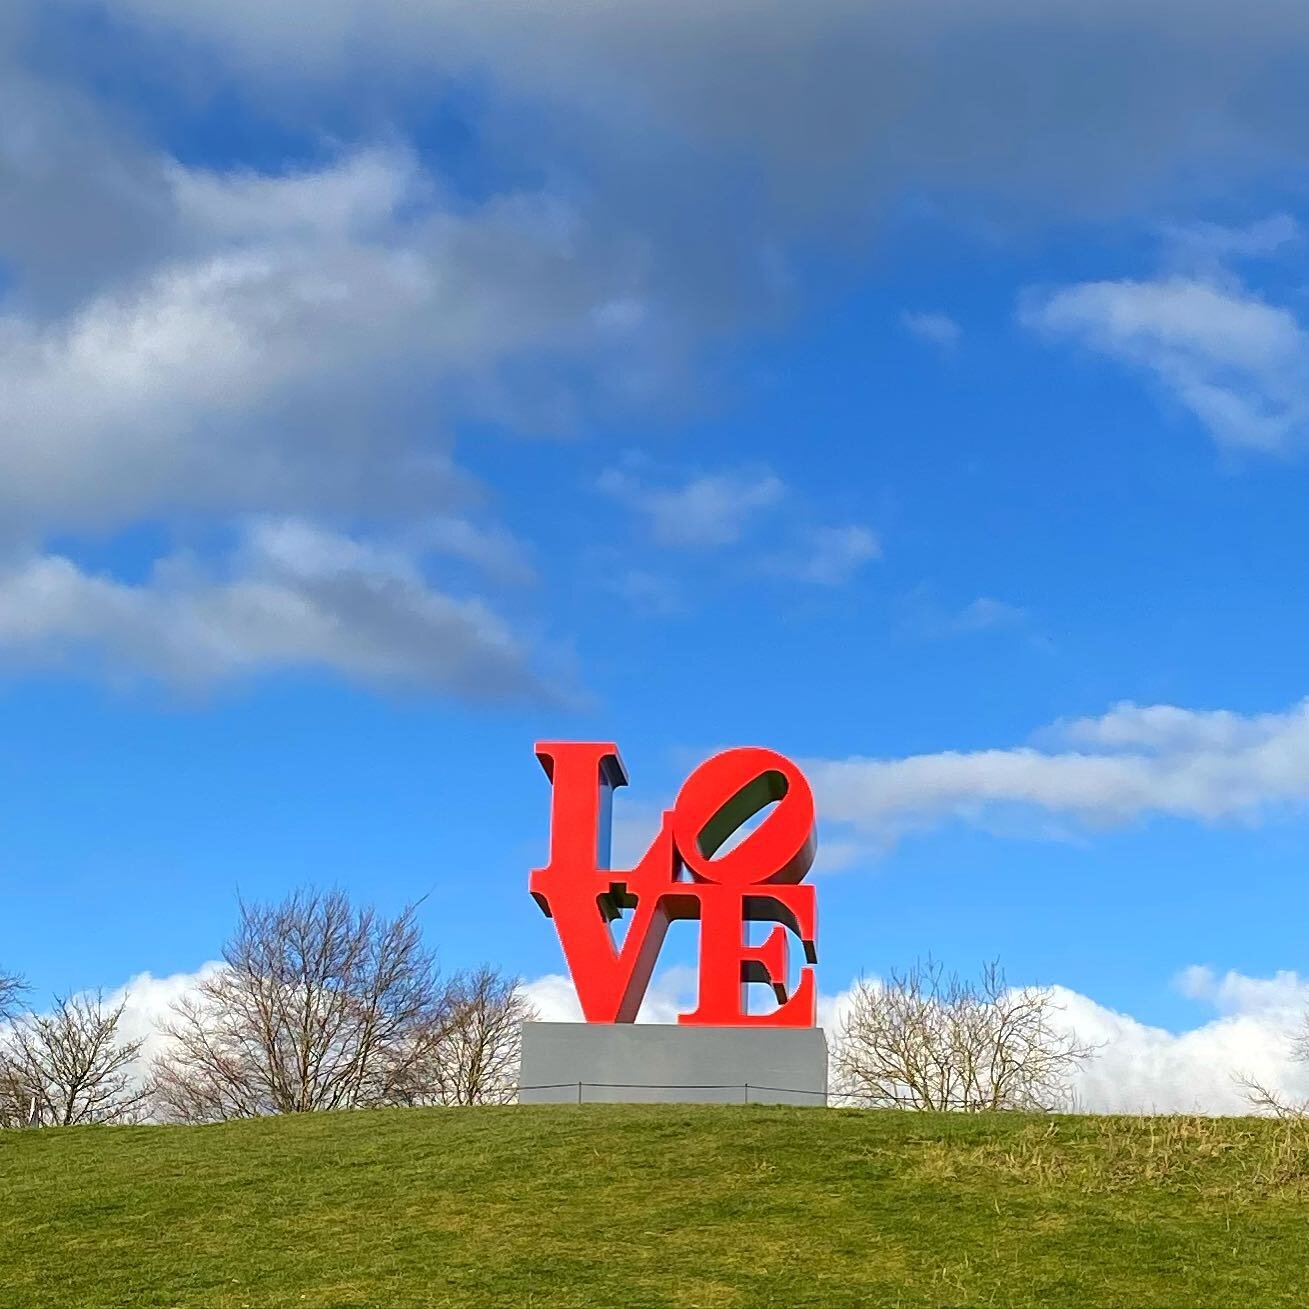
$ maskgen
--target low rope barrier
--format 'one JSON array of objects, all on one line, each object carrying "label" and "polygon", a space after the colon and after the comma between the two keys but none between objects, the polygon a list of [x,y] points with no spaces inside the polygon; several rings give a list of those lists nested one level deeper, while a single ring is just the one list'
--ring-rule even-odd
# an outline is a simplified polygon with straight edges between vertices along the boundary
[{"label": "low rope barrier", "polygon": [[[810,1088],[784,1088],[745,1083],[735,1084],[726,1083],[696,1084],[603,1083],[569,1082],[552,1084],[520,1085],[514,1088],[517,1093],[558,1090],[577,1090],[577,1103],[585,1103],[584,1090],[713,1091],[738,1091],[742,1093],[744,1103],[750,1103],[750,1093],[770,1094],[815,1097],[827,1106],[831,1097],[828,1091],[817,1091]],[[851,1098],[841,1095],[840,1099]]]}]

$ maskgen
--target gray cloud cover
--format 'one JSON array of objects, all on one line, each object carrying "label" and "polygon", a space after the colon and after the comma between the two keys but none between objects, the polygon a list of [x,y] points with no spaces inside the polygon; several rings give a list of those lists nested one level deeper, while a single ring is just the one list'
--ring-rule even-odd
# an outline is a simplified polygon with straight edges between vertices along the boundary
[{"label": "gray cloud cover", "polygon": [[639,161],[660,150],[742,152],[744,176],[756,164],[779,209],[842,194],[855,204],[914,185],[1021,190],[1025,200],[1097,208],[1178,180],[1183,170],[1242,172],[1267,166],[1282,152],[1301,155],[1306,103],[1298,66],[1309,44],[1309,12],[1284,0],[1255,0],[1238,8],[1217,0],[1104,0],[1091,8],[1077,0],[817,0],[803,6],[775,0],[600,0],[551,7],[518,0],[286,0],[274,6],[247,0],[61,0],[75,9],[95,8],[151,32],[181,32],[218,51],[252,80],[325,84],[331,79],[474,74],[487,77],[507,105],[547,106],[591,143],[625,138]]},{"label": "gray cloud cover", "polygon": [[[988,222],[1092,217],[1205,194],[1303,157],[1308,105],[1298,68],[1309,47],[1309,12],[1277,0],[1256,0],[1237,11],[1214,0],[1109,0],[1091,10],[1070,0],[894,0],[890,3],[648,0],[548,7],[511,0],[287,0],[275,5],[247,0],[16,0],[0,18],[0,260],[0,554],[12,579],[37,566],[51,533],[109,532],[139,524],[287,514],[348,536],[364,518],[415,525],[477,496],[458,464],[453,431],[471,414],[532,434],[579,426],[590,403],[613,401],[644,413],[701,345],[763,320],[795,292],[790,256],[804,242],[867,234],[886,213],[930,215],[962,193]],[[1223,440],[1273,444],[1303,424],[1282,364],[1236,359],[1175,325],[1176,285],[1105,283],[1063,289],[1037,310],[1044,329],[1150,368]],[[291,171],[200,167],[173,157],[144,106],[115,99],[76,46],[89,13],[107,19],[101,57],[186,96],[236,84],[254,111],[294,122],[317,140],[317,157]],[[416,95],[477,87],[479,143],[494,181],[478,195],[462,194],[405,143],[402,123]],[[866,527],[832,528],[779,569],[837,585],[878,549]],[[1200,282],[1219,311],[1259,316],[1249,294]],[[1270,229],[1219,256],[1282,241]],[[352,120],[338,105],[371,105]]]}]

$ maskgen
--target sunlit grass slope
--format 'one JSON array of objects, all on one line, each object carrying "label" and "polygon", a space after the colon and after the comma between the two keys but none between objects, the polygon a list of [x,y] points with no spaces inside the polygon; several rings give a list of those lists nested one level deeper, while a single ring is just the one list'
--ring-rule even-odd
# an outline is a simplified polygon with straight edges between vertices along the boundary
[{"label": "sunlit grass slope", "polygon": [[933,1116],[859,1111],[741,1107],[566,1106],[328,1114],[200,1128],[63,1129],[0,1133],[0,1306],[185,1306],[200,1309],[377,1306],[834,1306],[854,1305],[1229,1306],[1304,1305],[1309,1298],[1309,1132],[1300,1125],[1243,1121]]}]

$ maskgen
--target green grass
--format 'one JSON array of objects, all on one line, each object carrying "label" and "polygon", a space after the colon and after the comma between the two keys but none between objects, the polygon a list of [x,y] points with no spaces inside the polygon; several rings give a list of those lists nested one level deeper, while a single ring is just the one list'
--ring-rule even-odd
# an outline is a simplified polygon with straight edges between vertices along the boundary
[{"label": "green grass", "polygon": [[562,1106],[317,1115],[201,1128],[92,1128],[0,1133],[0,1304],[9,1309],[90,1306],[286,1307],[405,1306],[947,1306],[1272,1306],[1309,1302],[1309,1126],[1250,1120],[975,1117],[753,1107]]}]

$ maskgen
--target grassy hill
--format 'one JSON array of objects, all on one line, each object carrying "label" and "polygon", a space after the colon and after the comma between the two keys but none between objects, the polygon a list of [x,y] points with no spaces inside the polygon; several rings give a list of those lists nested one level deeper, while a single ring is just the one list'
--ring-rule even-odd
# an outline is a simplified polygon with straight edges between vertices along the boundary
[{"label": "grassy hill", "polygon": [[7,1307],[186,1306],[200,1309],[374,1306],[834,1306],[854,1305],[1230,1306],[1303,1305],[1309,1232],[1309,1127],[1261,1121],[924,1116],[886,1112],[750,1107],[561,1106],[319,1115],[200,1128],[95,1128],[0,1133],[0,1303]]}]

